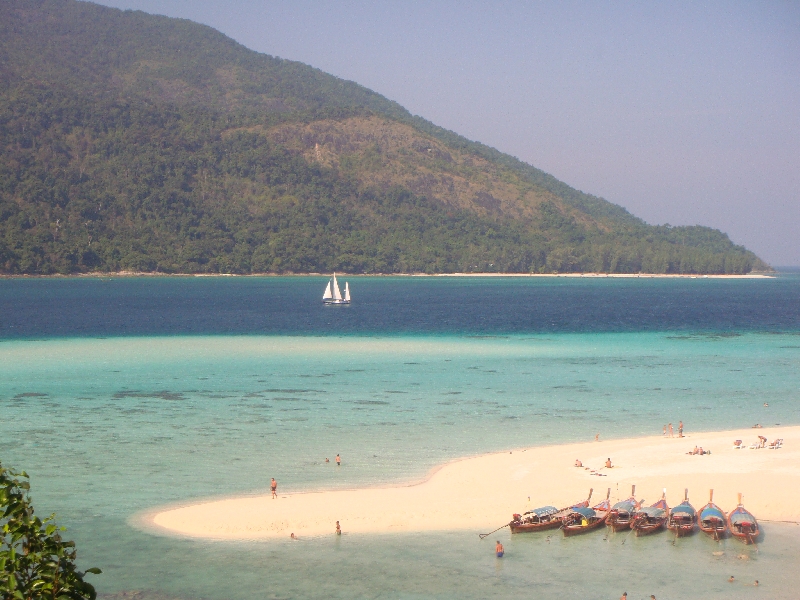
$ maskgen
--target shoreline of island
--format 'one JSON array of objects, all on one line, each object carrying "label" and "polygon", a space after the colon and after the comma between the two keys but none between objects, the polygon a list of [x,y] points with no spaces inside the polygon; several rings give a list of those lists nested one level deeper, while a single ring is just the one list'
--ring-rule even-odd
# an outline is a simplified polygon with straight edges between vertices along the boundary
[{"label": "shoreline of island", "polygon": [[[714,501],[727,511],[734,509],[738,492],[744,494],[744,504],[761,520],[800,522],[800,505],[795,501],[800,490],[800,426],[778,426],[687,434],[684,438],[655,436],[532,447],[457,459],[431,469],[422,479],[381,486],[336,490],[299,491],[288,495],[281,484],[279,498],[273,501],[268,493],[202,500],[157,507],[137,514],[129,521],[137,528],[162,535],[214,540],[288,539],[291,533],[305,539],[332,534],[337,520],[347,534],[381,534],[462,530],[487,531],[509,521],[512,514],[545,505],[565,506],[584,499],[593,487],[592,504],[603,499],[610,488],[612,502],[630,496],[631,485],[636,485],[638,497],[648,503],[656,501],[665,487],[670,506],[681,502],[686,488],[696,509],[707,503],[710,487],[714,489]],[[748,449],[758,435],[785,440],[781,449]],[[712,452],[703,456],[686,454],[698,445]],[[733,439],[745,440],[746,449],[733,449]],[[586,468],[575,468],[574,460],[580,459]],[[614,465],[610,470],[603,466],[608,457]]]},{"label": "shoreline of island", "polygon": [[[774,279],[780,272],[763,272],[743,274],[670,274],[644,273],[496,273],[492,272],[472,273],[384,273],[358,274],[336,271],[340,277],[424,277],[489,278],[550,278],[633,279],[637,278],[650,279]],[[329,273],[314,272],[304,273],[249,273],[245,274],[225,273],[175,273],[124,271],[102,272],[40,275],[32,274],[0,274],[0,279],[68,279],[151,278],[160,277],[173,278],[209,278],[224,277],[243,278],[266,277],[330,277]]]}]

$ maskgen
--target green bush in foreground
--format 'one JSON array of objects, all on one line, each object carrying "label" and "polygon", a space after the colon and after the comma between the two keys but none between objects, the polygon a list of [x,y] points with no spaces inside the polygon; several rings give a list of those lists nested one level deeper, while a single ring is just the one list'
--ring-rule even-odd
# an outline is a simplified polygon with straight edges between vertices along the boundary
[{"label": "green bush in foreground", "polygon": [[94,600],[97,596],[94,587],[83,579],[86,573],[100,574],[100,569],[92,568],[84,572],[77,570],[75,563],[76,551],[74,542],[63,540],[60,533],[65,529],[54,525],[54,514],[43,520],[34,515],[34,510],[30,500],[28,476],[25,472],[17,472],[3,467],[0,462],[0,598],[7,599],[31,600],[50,599]]}]

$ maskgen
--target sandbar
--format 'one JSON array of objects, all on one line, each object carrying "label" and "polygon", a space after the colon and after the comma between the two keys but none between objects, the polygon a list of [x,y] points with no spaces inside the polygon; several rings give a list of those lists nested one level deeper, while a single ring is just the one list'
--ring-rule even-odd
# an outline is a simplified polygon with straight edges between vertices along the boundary
[{"label": "sandbar", "polygon": [[[649,504],[660,498],[664,487],[670,507],[683,500],[685,487],[694,506],[699,509],[708,501],[710,488],[714,488],[714,501],[726,512],[736,507],[738,493],[744,493],[744,505],[762,521],[800,522],[800,426],[779,426],[705,433],[687,432],[684,438],[660,436],[596,441],[517,449],[457,460],[432,470],[422,481],[369,488],[291,493],[282,488],[278,498],[272,500],[269,494],[202,501],[189,505],[157,508],[137,516],[133,523],[154,533],[215,540],[287,539],[292,532],[301,539],[333,534],[337,519],[346,534],[383,534],[398,532],[459,531],[487,532],[510,521],[512,514],[544,505],[566,506],[584,499],[593,487],[593,503],[604,499],[610,487],[612,501],[629,497],[632,484],[636,484],[636,496]],[[733,449],[733,440],[742,439],[748,447],[760,436],[785,439],[781,449]],[[697,445],[712,452],[704,456],[686,454]],[[603,467],[607,457],[612,459],[613,469]],[[574,467],[576,457],[582,461],[585,468]]]}]

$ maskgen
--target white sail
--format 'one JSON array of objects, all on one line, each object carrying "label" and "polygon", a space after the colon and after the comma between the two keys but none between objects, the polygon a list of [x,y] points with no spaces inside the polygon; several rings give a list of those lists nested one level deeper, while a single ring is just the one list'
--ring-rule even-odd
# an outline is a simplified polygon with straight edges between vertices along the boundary
[{"label": "white sail", "polygon": [[336,300],[341,300],[342,298],[339,286],[336,277],[335,273],[334,272],[333,279],[333,299]]},{"label": "white sail", "polygon": [[350,301],[349,283],[347,281],[345,284],[345,291],[344,300],[349,303]]},{"label": "white sail", "polygon": [[330,280],[329,280],[323,296],[323,300],[331,299],[332,297]]}]

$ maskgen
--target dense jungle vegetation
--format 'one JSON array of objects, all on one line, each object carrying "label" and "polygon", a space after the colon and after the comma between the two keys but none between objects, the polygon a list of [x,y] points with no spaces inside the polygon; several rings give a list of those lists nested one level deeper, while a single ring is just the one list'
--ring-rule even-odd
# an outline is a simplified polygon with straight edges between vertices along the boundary
[{"label": "dense jungle vegetation", "polygon": [[0,273],[41,274],[127,270],[172,273],[328,272],[334,270],[356,273],[488,271],[531,272],[745,273],[769,268],[749,250],[731,243],[724,233],[705,227],[649,226],[618,206],[576,190],[533,167],[420,119],[380,95],[302,64],[252,52],[214,30],[195,23],[68,0],[5,0],[0,6]]}]

